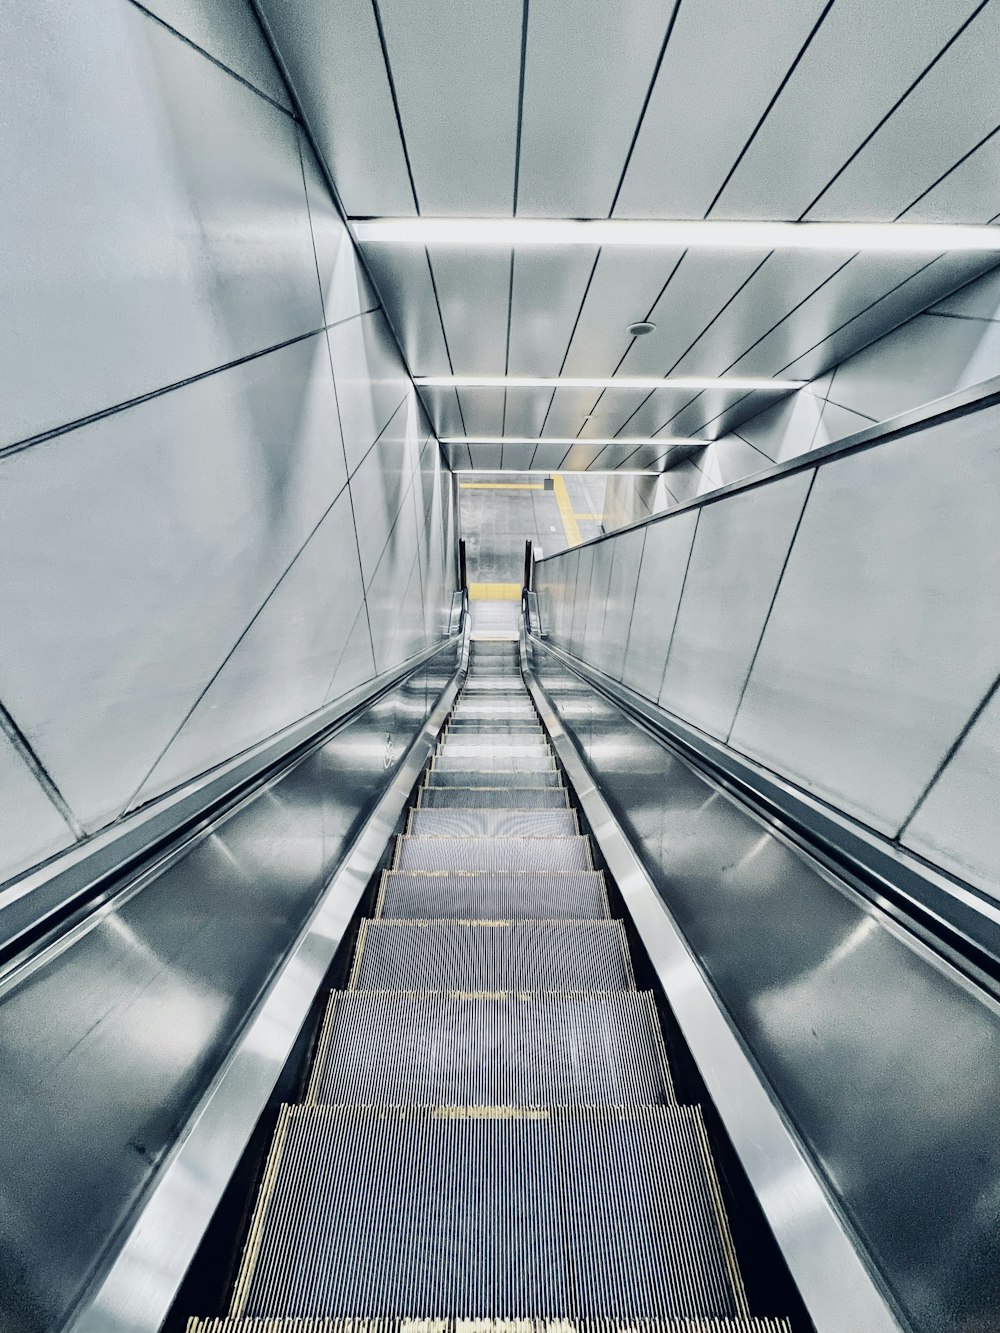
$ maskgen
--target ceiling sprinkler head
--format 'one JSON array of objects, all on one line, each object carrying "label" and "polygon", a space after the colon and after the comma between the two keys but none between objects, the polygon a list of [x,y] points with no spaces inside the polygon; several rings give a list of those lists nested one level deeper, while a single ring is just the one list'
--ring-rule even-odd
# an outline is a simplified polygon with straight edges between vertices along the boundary
[{"label": "ceiling sprinkler head", "polygon": [[654,332],[656,325],[648,321],[638,321],[627,326],[627,333],[634,337],[642,336]]}]

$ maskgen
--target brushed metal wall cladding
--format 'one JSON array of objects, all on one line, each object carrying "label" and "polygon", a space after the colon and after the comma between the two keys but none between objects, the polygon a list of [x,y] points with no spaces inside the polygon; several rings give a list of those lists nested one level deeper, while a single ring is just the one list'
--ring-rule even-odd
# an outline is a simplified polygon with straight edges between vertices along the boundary
[{"label": "brushed metal wall cladding", "polygon": [[623,926],[618,921],[527,921],[494,925],[435,921],[425,922],[378,919],[364,922],[351,981],[351,990],[454,990],[467,992],[600,990],[632,990],[634,985]]},{"label": "brushed metal wall cladding", "polygon": [[914,1329],[921,1333],[966,1333],[991,1326],[1000,1301],[1000,1274],[994,1261],[998,1236],[996,1210],[969,1205],[1000,1191],[1000,1145],[993,1126],[1000,1093],[1000,1009],[942,963],[886,923],[874,909],[840,889],[543,651],[535,651],[536,668],[565,730],[582,751],[601,789],[749,1049]]},{"label": "brushed metal wall cladding", "polygon": [[7,1130],[0,1144],[0,1166],[7,1204],[0,1219],[0,1269],[19,1276],[0,1285],[0,1325],[41,1331],[63,1327],[110,1235],[117,1234],[231,1048],[248,1013],[293,941],[346,847],[395,774],[385,763],[387,735],[401,754],[418,732],[443,686],[440,664],[428,663],[249,804],[239,809],[170,868],[92,918],[84,930],[52,946],[23,971],[7,975],[0,996],[0,1056],[6,1073],[0,1092],[0,1108]]},{"label": "brushed metal wall cladding", "polygon": [[[133,6],[85,0],[66,15],[44,7],[12,13],[3,44],[4,83],[21,113],[3,122],[3,159],[8,164],[2,227],[5,243],[3,302],[7,315],[0,336],[0,388],[5,405],[1,444],[19,441],[315,330],[323,323],[294,121]],[[59,244],[52,244],[51,219],[59,219]]]},{"label": "brushed metal wall cladding", "polygon": [[568,919],[577,920],[611,918],[603,876],[597,871],[517,871],[433,873],[392,871],[384,874],[375,915],[391,919],[431,919],[448,917],[467,920]]},{"label": "brushed metal wall cladding", "polygon": [[652,993],[563,994],[543,993],[477,998],[440,994],[358,992],[332,995],[306,1104],[369,1106],[535,1106],[657,1104],[674,1102]]},{"label": "brushed metal wall cladding", "polygon": [[[360,1317],[387,1312],[433,1318],[441,1309],[483,1312],[485,1318],[517,1318],[525,1307],[552,1317],[631,1311],[647,1317],[670,1317],[693,1304],[706,1314],[736,1315],[738,1278],[729,1271],[703,1148],[700,1114],[695,1108],[571,1109],[487,1118],[416,1110],[378,1113],[317,1107],[290,1107],[282,1115],[270,1161],[274,1186],[258,1207],[259,1240],[247,1249],[231,1312],[263,1315],[290,1310],[307,1317],[347,1308]],[[373,1225],[390,1203],[396,1226]],[[570,1242],[565,1238],[565,1216],[580,1220]]]}]

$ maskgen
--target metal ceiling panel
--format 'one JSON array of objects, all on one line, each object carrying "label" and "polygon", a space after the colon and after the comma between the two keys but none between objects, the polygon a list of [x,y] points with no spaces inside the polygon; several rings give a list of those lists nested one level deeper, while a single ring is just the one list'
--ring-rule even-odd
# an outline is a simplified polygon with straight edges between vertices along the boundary
[{"label": "metal ceiling panel", "polygon": [[408,366],[413,374],[448,375],[452,372],[433,288],[426,250],[420,247],[367,244],[362,248],[373,279],[386,302],[385,309],[398,339]]},{"label": "metal ceiling panel", "polygon": [[502,446],[501,468],[518,471],[526,470],[531,466],[536,447],[535,442],[520,444],[506,444]]},{"label": "metal ceiling panel", "polygon": [[569,22],[564,0],[531,0],[528,24],[518,194],[518,215],[561,217],[605,217],[609,213],[675,1],[653,0],[647,4],[616,7],[603,0],[576,0]]},{"label": "metal ceiling panel", "polygon": [[292,6],[284,0],[257,0],[285,63],[292,83],[349,216],[410,215],[416,211],[371,0],[299,0]]},{"label": "metal ceiling panel", "polygon": [[[431,261],[441,312],[455,373],[461,375],[504,375],[505,365],[510,279],[510,253],[507,249],[464,247],[458,248],[445,247],[433,250]],[[420,365],[411,365],[411,372],[417,375],[425,373]]]},{"label": "metal ceiling panel", "polygon": [[549,388],[543,389],[522,389],[508,392],[507,397],[505,421],[505,433],[510,436],[528,438],[533,438],[540,435],[551,405],[555,391]]},{"label": "metal ceiling panel", "polygon": [[515,251],[510,319],[509,374],[552,376],[559,374],[588,281],[598,252],[597,247],[573,247],[565,248],[525,248]]},{"label": "metal ceiling panel", "polygon": [[[600,389],[582,389],[562,388],[556,390],[545,422],[544,435],[560,438],[575,437],[584,424],[584,418],[591,410],[600,395]],[[623,391],[615,391],[615,397],[623,396]],[[519,395],[533,390],[516,390]]]},{"label": "metal ceiling panel", "polygon": [[905,221],[949,222],[954,215],[963,219],[984,223],[997,221],[1000,209],[1000,132],[951,171],[946,178],[908,209],[904,215]]},{"label": "metal ceiling panel", "polygon": [[562,444],[553,445],[541,440],[536,448],[532,459],[531,468],[539,470],[556,470],[566,452],[566,446]]},{"label": "metal ceiling panel", "polygon": [[[996,77],[1000,50],[1000,5],[990,4],[976,17],[877,134],[868,143],[808,216],[812,219],[840,220],[846,217],[891,221],[899,212],[900,200],[912,201],[1000,124],[1000,80]],[[981,221],[981,209],[970,199],[968,215],[952,212],[949,221]],[[996,198],[997,186],[995,182],[989,196]]]},{"label": "metal ceiling panel", "polygon": [[569,376],[610,375],[626,352],[632,340],[625,327],[636,320],[644,320],[683,252],[679,249],[661,250],[626,250],[612,249],[601,252],[567,356],[563,373]]},{"label": "metal ceiling panel", "polygon": [[[513,208],[521,50],[522,0],[491,0],[491,4],[470,4],[465,0],[377,0],[421,215],[508,216]],[[381,170],[376,158],[372,174]]]},{"label": "metal ceiling panel", "polygon": [[500,471],[502,463],[502,454],[503,446],[498,444],[494,445],[475,444],[468,447],[468,451],[474,468],[487,471]]},{"label": "metal ceiling panel", "polygon": [[[823,0],[757,0],[752,4],[733,4],[731,0],[685,0],[679,6],[676,22],[624,181],[614,216],[702,218],[823,8]],[[813,110],[809,122],[821,134],[822,127]],[[719,81],[724,80],[724,95],[719,95]]]},{"label": "metal ceiling panel", "polygon": [[[722,375],[738,362],[748,348],[763,338],[800,303],[808,300],[816,290],[825,291],[837,285],[834,274],[848,262],[849,257],[821,252],[784,252],[773,254],[739,293],[735,295],[721,315],[675,367],[678,374]],[[875,281],[888,260],[879,254],[857,261],[860,267],[868,271],[870,281]],[[901,275],[915,262],[910,255],[905,261],[896,261],[896,271]]]},{"label": "metal ceiling panel", "polygon": [[804,212],[976,7],[978,0],[951,0],[948,4],[914,5],[911,0],[836,0],[712,211],[716,218],[798,218]]},{"label": "metal ceiling panel", "polygon": [[[927,257],[876,255],[858,256],[843,268],[735,363],[736,372],[750,374],[775,374],[797,358],[807,348],[824,336],[847,325],[871,306],[881,325],[886,316],[882,299],[928,265]],[[908,316],[921,307],[913,303],[913,295],[903,287],[900,293]],[[982,255],[971,260],[976,270],[983,263]],[[864,344],[859,341],[852,351]],[[945,278],[942,268],[939,280]]]},{"label": "metal ceiling panel", "polygon": [[902,323],[946,293],[957,289],[989,269],[991,261],[980,256],[954,254],[940,257],[908,278],[905,284],[884,296],[877,304],[865,310],[846,325],[805,351],[786,368],[790,374],[806,379],[810,379],[837,364],[848,356]]},{"label": "metal ceiling panel", "polygon": [[248,0],[216,0],[209,5],[193,0],[148,0],[144,7],[286,109],[291,109],[287,91]]},{"label": "metal ceiling panel", "polygon": [[691,252],[685,255],[648,317],[657,326],[654,333],[633,340],[619,372],[624,375],[651,375],[668,373],[762,262],[762,256],[721,252]]},{"label": "metal ceiling panel", "polygon": [[473,466],[469,446],[457,444],[442,445],[442,448],[447,465],[452,470],[465,469]]},{"label": "metal ceiling panel", "polygon": [[469,388],[458,391],[462,418],[469,436],[499,437],[504,434],[504,412],[505,390],[501,388]]},{"label": "metal ceiling panel", "polygon": [[578,443],[568,448],[566,455],[561,465],[563,469],[571,471],[582,471],[590,467],[604,450],[604,445]]}]

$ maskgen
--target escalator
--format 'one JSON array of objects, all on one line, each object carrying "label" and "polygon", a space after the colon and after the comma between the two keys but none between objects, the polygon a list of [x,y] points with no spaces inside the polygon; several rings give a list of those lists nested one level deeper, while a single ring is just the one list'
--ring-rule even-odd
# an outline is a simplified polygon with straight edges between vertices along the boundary
[{"label": "escalator", "polygon": [[549,1328],[656,1328],[673,1333],[787,1333],[788,1322],[751,1315],[701,1109],[678,1100],[653,992],[638,989],[625,923],[615,915],[616,887],[595,863],[595,851],[523,680],[516,641],[474,638],[468,674],[426,768],[378,889],[373,915],[361,922],[346,989],[330,993],[304,1100],[281,1110],[246,1236],[227,1316],[190,1319],[188,1333],[378,1333],[403,1327],[424,1333]]}]

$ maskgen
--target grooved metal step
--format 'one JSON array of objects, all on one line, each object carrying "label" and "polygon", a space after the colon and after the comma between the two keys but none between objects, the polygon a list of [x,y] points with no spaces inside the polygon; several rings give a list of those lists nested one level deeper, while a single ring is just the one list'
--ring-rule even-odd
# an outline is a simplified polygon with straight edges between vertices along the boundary
[{"label": "grooved metal step", "polygon": [[539,919],[609,919],[610,914],[603,874],[599,871],[487,873],[439,873],[388,871],[383,874],[374,916],[400,919],[518,920]]},{"label": "grooved metal step", "polygon": [[479,837],[529,837],[574,836],[579,834],[576,812],[572,810],[551,810],[470,808],[458,810],[411,810],[406,831],[412,836]]},{"label": "grooved metal step", "polygon": [[191,1318],[185,1333],[792,1333],[791,1324],[784,1319],[750,1317],[739,1319],[711,1318],[685,1318],[661,1320],[562,1319],[555,1323],[547,1319],[518,1318],[514,1320],[474,1318],[416,1318],[410,1317],[358,1319],[332,1316],[312,1318]]},{"label": "grooved metal step", "polygon": [[332,994],[322,1029],[306,1103],[313,1105],[403,1106],[511,1106],[665,1104],[674,1102],[655,1006],[651,992],[614,992],[606,994],[529,993],[483,998],[444,993],[392,992],[336,993]]},{"label": "grooved metal step", "polygon": [[422,837],[399,835],[391,869],[397,870],[448,871],[549,871],[593,869],[588,838],[584,835],[574,836],[526,838],[520,837]]},{"label": "grooved metal step", "polygon": [[569,810],[568,795],[565,789],[553,788],[510,787],[506,788],[476,787],[457,787],[437,789],[423,787],[418,792],[417,809],[534,809]]},{"label": "grooved metal step", "polygon": [[444,734],[457,733],[488,736],[492,735],[525,734],[544,736],[544,732],[536,719],[476,719],[456,720],[452,715],[444,729]]},{"label": "grooved metal step", "polygon": [[478,771],[503,770],[514,772],[555,770],[555,760],[548,754],[533,755],[507,754],[495,751],[491,752],[452,753],[435,755],[431,761],[432,771],[464,769],[473,769]]},{"label": "grooved metal step", "polygon": [[488,922],[391,920],[362,920],[349,990],[449,990],[478,993],[503,993],[517,991],[606,991],[635,989],[624,929],[620,921],[552,921]]},{"label": "grooved metal step", "polygon": [[492,738],[488,741],[458,737],[448,737],[439,744],[434,757],[453,759],[460,757],[475,761],[476,766],[483,760],[548,759],[553,757],[550,749],[543,741],[533,738],[522,740],[518,738]]},{"label": "grooved metal step", "polygon": [[510,1108],[370,1111],[322,1107],[282,1108],[230,1314],[326,1315],[435,1317],[441,1310],[490,1318],[599,1316],[664,1318],[684,1314],[732,1316],[746,1312],[699,1113],[695,1108],[517,1111]]},{"label": "grooved metal step", "polygon": [[429,769],[425,770],[423,782],[426,789],[443,789],[484,785],[492,787],[527,787],[563,789],[561,774],[555,769],[528,771],[497,770],[487,771],[468,769]]}]

